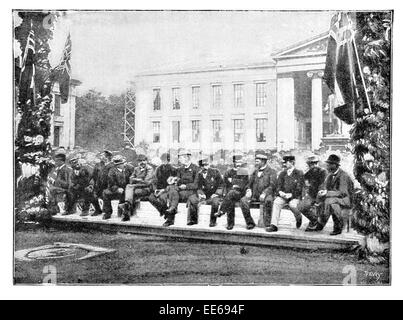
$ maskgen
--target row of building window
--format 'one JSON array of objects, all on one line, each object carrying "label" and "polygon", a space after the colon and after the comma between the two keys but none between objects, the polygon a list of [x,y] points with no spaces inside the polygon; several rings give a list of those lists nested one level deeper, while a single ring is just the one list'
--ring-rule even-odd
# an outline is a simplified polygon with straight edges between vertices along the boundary
[{"label": "row of building window", "polygon": [[[256,83],[256,107],[262,107],[266,106],[267,98],[267,83]],[[222,85],[212,85],[212,106],[217,109],[221,108],[223,104],[223,89]],[[244,107],[244,84],[234,84],[234,108],[240,108]],[[176,87],[172,89],[172,110],[178,110],[181,108],[180,93],[180,88]],[[199,109],[200,105],[200,86],[194,86],[191,88],[192,92],[192,109]],[[161,110],[161,94],[160,89],[153,89],[153,110],[156,111]]]},{"label": "row of building window", "polygon": [[[245,123],[243,119],[237,119],[233,121],[233,134],[234,142],[243,142],[245,134]],[[256,142],[266,142],[267,123],[267,119],[255,119],[256,133]],[[212,120],[212,138],[213,142],[222,142],[222,138],[223,120]],[[172,121],[172,143],[181,143],[181,125],[180,121]],[[192,142],[195,143],[200,142],[200,120],[191,120],[192,136]],[[153,135],[153,143],[159,143],[161,134],[161,125],[160,121],[152,121]]]}]

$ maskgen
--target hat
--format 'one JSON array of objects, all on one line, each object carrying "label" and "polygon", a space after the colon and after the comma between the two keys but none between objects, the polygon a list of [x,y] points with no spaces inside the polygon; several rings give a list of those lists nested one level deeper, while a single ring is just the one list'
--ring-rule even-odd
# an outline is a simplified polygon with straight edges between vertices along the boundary
[{"label": "hat", "polygon": [[257,152],[255,155],[255,159],[268,160],[268,157],[266,153],[262,152]]},{"label": "hat", "polygon": [[165,162],[169,162],[170,160],[170,153],[163,153],[160,158],[161,160]]},{"label": "hat", "polygon": [[120,155],[115,155],[112,159],[112,160],[114,163],[115,164],[121,164],[126,162],[124,161],[126,161],[124,157]]},{"label": "hat", "polygon": [[233,155],[233,162],[240,161],[244,160],[243,159],[243,155],[241,154],[237,154]]},{"label": "hat", "polygon": [[144,154],[139,154],[137,158],[138,161],[147,161],[148,159],[146,155]]},{"label": "hat", "polygon": [[341,160],[339,156],[335,154],[331,154],[326,161],[326,163],[340,165],[340,162]]},{"label": "hat", "polygon": [[313,156],[309,156],[306,161],[306,163],[315,163],[319,162],[319,157],[316,155],[311,155]]},{"label": "hat", "polygon": [[198,161],[200,167],[204,165],[210,164],[209,163],[208,158],[204,158],[200,160],[199,159],[199,163]]},{"label": "hat", "polygon": [[80,157],[76,156],[74,156],[74,157],[70,159],[70,163],[73,164],[75,164],[79,162]]},{"label": "hat", "polygon": [[105,150],[101,152],[101,154],[105,154],[105,156],[110,157],[112,157],[113,153],[112,152],[108,150]]},{"label": "hat", "polygon": [[180,156],[187,155],[191,155],[191,152],[189,150],[185,149],[180,149],[180,151],[178,153],[178,157]]},{"label": "hat", "polygon": [[55,156],[63,155],[66,156],[66,151],[64,147],[62,147],[58,148],[55,152]]},{"label": "hat", "polygon": [[291,155],[285,155],[287,156],[283,156],[283,162],[294,161],[295,161],[295,156]]}]

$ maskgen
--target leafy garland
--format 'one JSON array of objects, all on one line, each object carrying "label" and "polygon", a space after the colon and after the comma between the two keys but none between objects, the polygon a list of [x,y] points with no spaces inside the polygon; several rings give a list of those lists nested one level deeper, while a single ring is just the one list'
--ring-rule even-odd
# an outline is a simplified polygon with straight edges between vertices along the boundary
[{"label": "leafy garland", "polygon": [[43,183],[46,179],[48,173],[53,166],[53,162],[51,158],[51,144],[49,140],[51,131],[52,109],[52,105],[51,83],[47,80],[50,70],[50,65],[48,59],[48,55],[50,50],[48,42],[52,37],[52,30],[43,28],[43,19],[48,16],[48,12],[23,12],[18,14],[23,20],[20,26],[15,28],[15,32],[16,38],[20,41],[22,53],[24,51],[26,43],[26,39],[32,24],[32,28],[35,32],[35,49],[36,53],[34,62],[36,67],[35,82],[35,90],[37,93],[35,97],[35,104],[30,98],[26,101],[22,101],[19,96],[19,92],[18,79],[20,70],[16,66],[15,70],[16,96],[18,100],[16,108],[16,118],[19,118],[17,131],[15,139],[15,150],[16,178],[18,178],[22,164],[28,164],[39,167],[38,174],[34,176],[25,178],[17,182],[16,194],[17,216],[25,220],[34,216],[43,215],[46,213],[45,190]]},{"label": "leafy garland", "polygon": [[357,36],[357,42],[358,50],[361,54],[360,59],[362,63],[364,76],[371,105],[371,112],[361,112],[352,128],[351,135],[351,141],[355,158],[355,164],[354,173],[362,188],[355,194],[354,205],[354,228],[361,233],[377,239],[382,243],[388,243],[390,238],[390,99],[390,92],[391,16],[390,12],[357,13],[357,28],[359,32]]}]

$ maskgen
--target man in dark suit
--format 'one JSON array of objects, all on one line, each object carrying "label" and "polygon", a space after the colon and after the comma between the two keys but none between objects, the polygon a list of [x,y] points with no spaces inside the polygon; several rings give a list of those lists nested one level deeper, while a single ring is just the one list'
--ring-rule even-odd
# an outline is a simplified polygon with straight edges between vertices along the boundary
[{"label": "man in dark suit", "polygon": [[102,198],[103,191],[108,187],[107,183],[107,179],[109,170],[113,167],[112,157],[112,153],[108,150],[104,150],[100,155],[101,157],[100,162],[96,164],[93,173],[94,188],[94,192],[97,198]]},{"label": "man in dark suit", "polygon": [[[232,230],[234,226],[235,222],[235,206],[238,201],[245,195],[246,188],[248,184],[249,178],[248,172],[247,168],[242,167],[243,163],[243,155],[233,155],[233,167],[227,170],[224,175],[224,197],[219,212],[215,215],[219,217],[227,213],[227,230]],[[248,219],[246,224],[252,225],[254,224],[253,220]]]},{"label": "man in dark suit", "polygon": [[198,174],[197,180],[198,182],[198,188],[197,192],[200,200],[206,202],[206,204],[211,205],[210,222],[209,227],[216,227],[216,221],[217,217],[215,215],[218,211],[221,199],[223,192],[223,178],[219,170],[214,168],[211,168],[207,158],[205,158],[199,161],[199,166],[201,167],[201,171]]},{"label": "man in dark suit", "polygon": [[287,205],[294,214],[296,221],[296,227],[300,228],[302,221],[301,213],[296,209],[301,199],[304,185],[304,176],[303,172],[295,168],[295,157],[290,155],[291,156],[284,156],[283,161],[285,168],[279,175],[277,185],[277,195],[278,195],[274,201],[271,220],[271,225],[265,230],[268,232],[274,232],[278,231],[278,225],[280,218],[281,210]]},{"label": "man in dark suit", "polygon": [[55,214],[60,211],[57,204],[59,195],[63,197],[64,207],[65,211],[61,214],[65,215],[72,214],[72,212],[68,211],[70,196],[68,190],[70,185],[70,181],[71,169],[66,164],[66,154],[64,149],[59,149],[55,154],[54,158],[55,162],[55,167],[51,171],[48,176],[46,190],[46,196],[50,212]]},{"label": "man in dark suit", "polygon": [[89,212],[89,207],[91,203],[94,207],[96,215],[101,214],[101,210],[98,202],[94,195],[94,191],[93,180],[88,169],[82,165],[79,158],[76,157],[72,159],[71,158],[70,162],[72,166],[71,179],[69,190],[69,197],[70,195],[69,203],[67,211],[71,212],[76,202],[79,198],[83,198],[84,202],[82,207],[82,211],[80,216],[87,216]]},{"label": "man in dark suit", "polygon": [[250,213],[250,205],[251,201],[259,202],[263,205],[263,209],[265,213],[265,224],[267,228],[270,224],[271,218],[272,205],[275,193],[277,176],[276,171],[267,164],[268,156],[262,152],[258,152],[255,157],[255,163],[256,169],[250,177],[246,190],[245,196],[240,200],[240,204],[248,229],[253,229],[255,225]]},{"label": "man in dark suit", "polygon": [[[153,184],[153,188],[154,192],[150,195],[149,200],[152,205],[159,211],[160,215],[165,217],[168,220],[164,223],[164,227],[170,225],[172,221],[167,218],[171,218],[171,212],[167,213],[168,207],[168,203],[179,201],[179,200],[172,199],[167,198],[173,196],[179,197],[177,193],[172,194],[172,191],[169,189],[177,189],[176,180],[177,170],[170,162],[170,153],[165,153],[161,155],[162,164],[155,169],[155,174]],[[174,208],[170,208],[170,212],[174,210]]]},{"label": "man in dark suit", "polygon": [[198,183],[197,179],[200,168],[191,162],[191,154],[189,150],[181,149],[178,154],[180,166],[177,171],[177,188],[170,188],[169,193],[170,193],[169,198],[171,200],[170,207],[166,212],[172,217],[173,214],[177,212],[177,208],[179,201],[183,201],[187,203],[188,213],[187,225],[194,225],[198,223],[198,207],[199,199],[197,195]]},{"label": "man in dark suit", "polygon": [[125,187],[129,182],[129,178],[132,173],[131,168],[125,165],[125,159],[121,155],[117,155],[112,158],[114,165],[109,171],[108,176],[108,188],[103,191],[103,198],[104,202],[103,211],[104,212],[103,219],[106,220],[111,218],[112,212],[112,208],[111,201],[115,199],[119,200],[120,204],[124,203],[125,199]]},{"label": "man in dark suit", "polygon": [[306,230],[307,231],[313,231],[316,227],[320,208],[317,204],[317,195],[319,190],[323,189],[323,184],[325,180],[327,175],[327,171],[318,165],[319,161],[319,157],[315,155],[308,157],[307,161],[306,161],[309,168],[307,172],[304,175],[306,190],[305,194],[301,202],[297,205],[297,210],[307,217],[310,222]]},{"label": "man in dark suit", "polygon": [[137,159],[139,164],[134,170],[132,174],[129,179],[129,184],[126,185],[125,192],[125,203],[120,206],[123,213],[122,221],[129,221],[131,215],[135,214],[135,212],[139,204],[140,198],[148,197],[151,193],[152,189],[152,185],[154,177],[154,169],[148,164],[148,160],[146,156],[142,154],[140,154]]},{"label": "man in dark suit", "polygon": [[341,234],[344,226],[344,223],[342,215],[342,209],[347,209],[351,208],[354,185],[353,181],[349,175],[340,168],[340,157],[334,154],[331,154],[326,161],[329,173],[324,184],[325,188],[318,192],[319,199],[323,202],[323,209],[322,214],[319,219],[318,225],[315,231],[319,231],[323,229],[327,222],[330,216],[332,216],[334,227],[333,232],[329,235],[337,235]]}]

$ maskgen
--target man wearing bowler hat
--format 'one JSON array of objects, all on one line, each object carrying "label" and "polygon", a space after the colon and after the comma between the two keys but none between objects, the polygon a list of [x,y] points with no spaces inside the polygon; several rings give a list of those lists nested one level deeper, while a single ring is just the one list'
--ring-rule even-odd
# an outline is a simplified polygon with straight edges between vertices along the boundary
[{"label": "man wearing bowler hat", "polygon": [[275,193],[277,176],[276,171],[267,164],[268,158],[267,154],[263,152],[257,152],[255,156],[255,170],[250,177],[246,190],[245,196],[240,200],[240,204],[248,229],[252,229],[255,225],[250,213],[250,202],[253,201],[260,202],[265,213],[265,226],[268,227],[271,220],[272,203],[273,203]]},{"label": "man wearing bowler hat", "polygon": [[140,198],[148,197],[151,193],[154,176],[154,170],[148,163],[148,159],[146,155],[140,154],[137,158],[138,166],[134,170],[132,174],[129,179],[129,184],[126,185],[125,192],[125,204],[120,205],[123,215],[122,221],[129,221],[131,215],[135,214],[135,212],[139,204]]},{"label": "man wearing bowler hat", "polygon": [[119,201],[120,204],[124,203],[125,199],[125,186],[129,183],[129,179],[131,172],[125,164],[125,159],[122,155],[117,155],[112,158],[113,166],[109,171],[108,176],[108,188],[103,191],[103,196],[104,204],[103,209],[104,213],[103,218],[105,220],[110,219],[112,214],[112,208],[111,201],[115,199]]},{"label": "man wearing bowler hat", "polygon": [[317,199],[318,191],[323,188],[323,184],[326,178],[327,174],[326,170],[319,166],[319,158],[317,155],[313,155],[307,158],[306,162],[309,168],[307,172],[304,175],[306,190],[306,192],[301,202],[297,205],[297,210],[307,217],[310,222],[306,230],[307,231],[313,231],[316,227],[317,222],[320,208],[317,204]]},{"label": "man wearing bowler hat", "polygon": [[111,151],[107,150],[105,150],[100,153],[100,162],[96,164],[93,172],[94,188],[95,195],[99,198],[102,198],[102,194],[103,192],[107,187],[107,179],[109,170],[113,167],[113,164],[112,159],[113,155]]},{"label": "man wearing bowler hat", "polygon": [[[227,230],[232,230],[234,226],[235,222],[235,206],[238,201],[245,195],[245,191],[248,184],[249,179],[248,170],[242,167],[243,163],[243,156],[239,154],[233,155],[233,167],[227,170],[224,175],[224,197],[219,211],[215,216],[219,217],[227,213]],[[252,219],[248,219],[247,224],[251,228],[255,225]]]},{"label": "man wearing bowler hat", "polygon": [[223,192],[223,178],[219,170],[211,167],[207,158],[204,158],[199,161],[199,166],[201,170],[198,174],[197,180],[198,182],[198,188],[197,192],[200,200],[202,201],[206,201],[206,204],[211,205],[210,222],[210,227],[215,227],[217,218],[215,215],[218,211],[221,199]]},{"label": "man wearing bowler hat", "polygon": [[335,154],[331,154],[326,161],[329,173],[324,184],[324,188],[318,192],[318,196],[321,201],[323,201],[323,213],[319,218],[318,224],[315,231],[319,231],[323,229],[327,222],[330,216],[332,216],[334,227],[333,232],[329,235],[337,235],[342,233],[344,225],[342,214],[342,209],[347,208],[351,208],[352,202],[351,196],[353,196],[354,184],[350,176],[340,168],[340,162],[341,160],[339,156]]},{"label": "man wearing bowler hat", "polygon": [[279,174],[277,184],[277,196],[274,201],[271,220],[271,225],[265,230],[268,232],[274,232],[278,231],[278,226],[280,218],[281,210],[287,205],[292,212],[294,213],[296,221],[296,227],[300,228],[302,221],[302,214],[296,209],[301,199],[304,185],[304,176],[303,172],[295,168],[295,157],[291,155],[283,156],[283,162],[286,168]]}]

